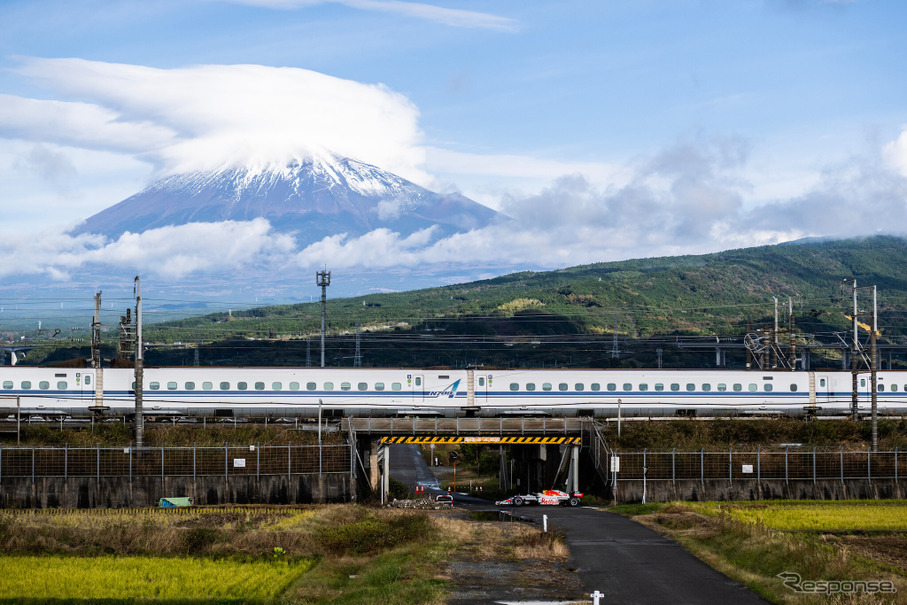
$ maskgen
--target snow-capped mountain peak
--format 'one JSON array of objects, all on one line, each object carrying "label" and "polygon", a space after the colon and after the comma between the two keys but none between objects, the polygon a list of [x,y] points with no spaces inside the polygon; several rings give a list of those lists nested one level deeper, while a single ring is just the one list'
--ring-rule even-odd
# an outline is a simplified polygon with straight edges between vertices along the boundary
[{"label": "snow-capped mountain peak", "polygon": [[494,211],[458,194],[437,194],[375,166],[329,154],[318,154],[310,158],[285,165],[192,172],[165,177],[133,196],[87,219],[73,233],[98,233],[114,239],[126,231],[136,233],[160,227],[199,222],[244,221],[262,217],[268,219],[276,232],[293,233],[303,245],[341,232],[355,237],[381,227],[405,234],[435,226],[440,236],[485,226],[497,217]]}]

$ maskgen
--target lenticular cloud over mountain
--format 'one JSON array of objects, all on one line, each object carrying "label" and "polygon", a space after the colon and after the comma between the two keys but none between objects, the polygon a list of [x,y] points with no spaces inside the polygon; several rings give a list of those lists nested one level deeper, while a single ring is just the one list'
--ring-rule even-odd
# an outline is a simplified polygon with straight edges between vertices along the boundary
[{"label": "lenticular cloud over mountain", "polygon": [[[243,167],[262,170],[332,153],[370,163],[424,185],[431,179],[419,168],[423,161],[417,109],[406,97],[381,84],[364,84],[303,69],[248,65],[206,65],[169,69],[74,59],[29,59],[17,71],[71,101],[28,100],[29,106],[0,117],[0,129],[37,136],[48,142],[133,153],[155,164],[160,176],[196,171]],[[79,115],[79,120],[64,120],[51,129],[45,127],[43,117],[65,111]],[[147,147],[124,142],[124,132],[137,134]]]}]

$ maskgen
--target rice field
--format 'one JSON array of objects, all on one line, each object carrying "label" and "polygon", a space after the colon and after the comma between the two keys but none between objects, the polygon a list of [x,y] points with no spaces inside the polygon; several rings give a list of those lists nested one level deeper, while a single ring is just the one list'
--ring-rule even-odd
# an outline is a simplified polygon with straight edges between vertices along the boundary
[{"label": "rice field", "polygon": [[785,531],[840,532],[907,532],[907,500],[891,501],[854,501],[832,502],[827,501],[803,502],[767,502],[726,504],[718,503],[705,503],[692,507],[708,514],[723,513],[738,521],[760,524],[772,529]]},{"label": "rice field", "polygon": [[0,599],[26,599],[36,602],[77,598],[85,601],[134,599],[177,600],[184,602],[230,601],[245,602],[268,601],[284,591],[293,581],[312,567],[314,560],[278,561],[244,561],[224,559],[220,560],[202,558],[134,556],[125,557],[12,556],[0,556]]}]

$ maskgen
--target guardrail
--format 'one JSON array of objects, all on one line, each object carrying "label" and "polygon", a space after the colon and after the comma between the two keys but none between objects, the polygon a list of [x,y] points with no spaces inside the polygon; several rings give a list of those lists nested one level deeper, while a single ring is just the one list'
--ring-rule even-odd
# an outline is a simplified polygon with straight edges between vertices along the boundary
[{"label": "guardrail", "polygon": [[872,452],[846,451],[842,447],[838,450],[802,450],[764,451],[759,448],[755,451],[731,450],[718,452],[701,450],[692,452],[664,451],[651,452],[647,450],[630,452],[612,451],[619,459],[618,481],[684,481],[695,480],[704,481],[725,480],[729,482],[775,480],[791,481],[848,480],[907,479],[907,451]]},{"label": "guardrail", "polygon": [[328,473],[353,473],[354,455],[349,445],[295,445],[198,447],[108,447],[82,448],[58,447],[0,447],[0,483],[6,478],[31,478],[58,477],[62,478],[91,477],[203,477],[219,476],[227,478],[243,476],[316,475]]}]

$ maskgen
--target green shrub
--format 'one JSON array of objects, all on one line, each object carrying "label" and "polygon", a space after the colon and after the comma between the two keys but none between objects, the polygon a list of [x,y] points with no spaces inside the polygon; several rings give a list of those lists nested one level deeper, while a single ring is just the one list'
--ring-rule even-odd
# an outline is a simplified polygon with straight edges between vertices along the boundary
[{"label": "green shrub", "polygon": [[389,480],[389,494],[391,498],[398,499],[407,499],[410,495],[408,487],[400,481],[391,477]]},{"label": "green shrub", "polygon": [[430,526],[427,518],[422,515],[410,514],[383,519],[370,515],[358,521],[344,525],[323,528],[317,532],[317,540],[325,552],[362,555],[388,550],[419,538],[429,530]]}]

